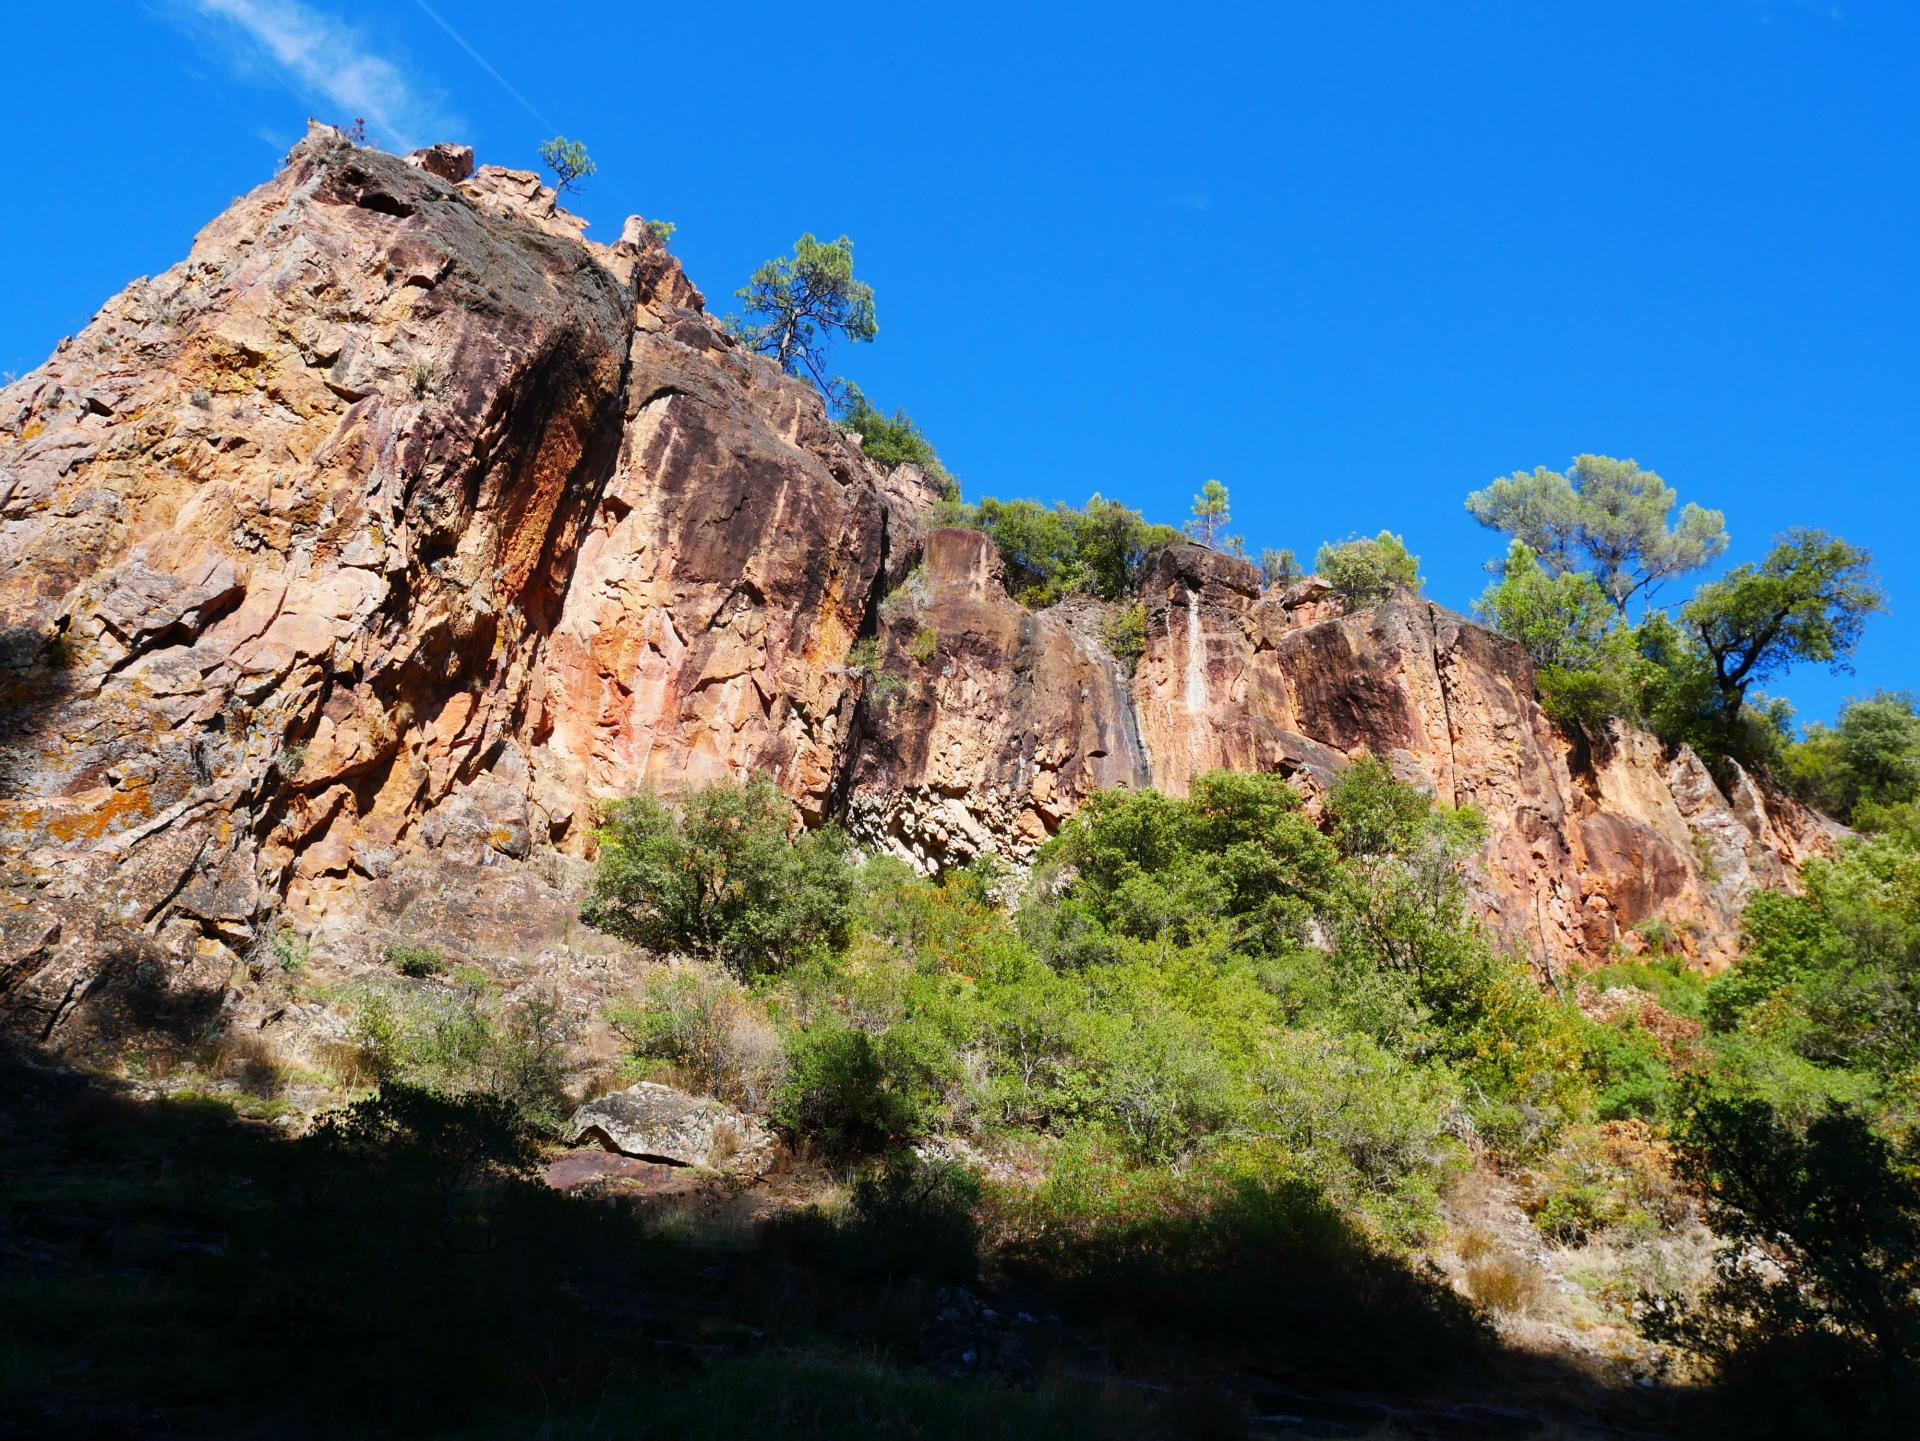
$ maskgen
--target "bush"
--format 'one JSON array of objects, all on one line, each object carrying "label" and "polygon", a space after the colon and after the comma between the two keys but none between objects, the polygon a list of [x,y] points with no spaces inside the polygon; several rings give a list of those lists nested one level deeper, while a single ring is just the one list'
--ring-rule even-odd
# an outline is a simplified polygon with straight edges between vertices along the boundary
[{"label": "bush", "polygon": [[1521,643],[1536,666],[1576,669],[1590,665],[1596,660],[1614,611],[1613,603],[1592,576],[1574,570],[1550,575],[1523,541],[1515,540],[1504,563],[1501,578],[1476,601],[1475,612],[1490,625]]},{"label": "bush", "polygon": [[1645,1123],[1627,1121],[1570,1128],[1552,1153],[1525,1204],[1541,1234],[1560,1245],[1574,1245],[1611,1234],[1640,1237],[1677,1227],[1691,1210],[1682,1184],[1675,1178],[1671,1150]]},{"label": "bush", "polygon": [[716,781],[684,796],[678,816],[654,794],[645,793],[608,805],[596,837],[600,851],[583,914],[588,923],[635,942],[720,962],[744,977],[776,970],[804,957],[842,947],[847,938],[856,881],[845,833],[828,826],[789,837],[793,808],[768,778],[756,775],[745,782]]},{"label": "bush", "polygon": [[1130,1169],[1094,1144],[1065,1147],[1043,1184],[1032,1190],[1001,1189],[991,1198],[1002,1238],[1001,1261],[1016,1278],[1045,1285],[1062,1298],[1064,1308],[1107,1325],[1130,1324],[1151,1344],[1171,1337],[1204,1342],[1371,1384],[1431,1374],[1464,1358],[1483,1334],[1466,1304],[1435,1279],[1417,1274],[1358,1234],[1311,1182],[1289,1175],[1262,1151],[1218,1157],[1183,1171]]},{"label": "bush", "polygon": [[1032,608],[1044,608],[1074,594],[1089,594],[1108,601],[1131,601],[1147,564],[1180,535],[1171,527],[1147,524],[1139,512],[1095,494],[1081,510],[1060,503],[1050,508],[1033,501],[984,499],[976,506],[949,505],[941,516],[946,523],[982,530],[992,538],[1002,557],[1004,583],[1009,594]]},{"label": "bush", "polygon": [[1315,570],[1351,609],[1379,602],[1402,589],[1418,592],[1423,583],[1418,573],[1418,558],[1409,553],[1400,537],[1384,530],[1374,538],[1354,537],[1340,543],[1322,545],[1316,557]]},{"label": "bush", "polygon": [[1285,587],[1296,583],[1304,578],[1304,573],[1291,549],[1264,548],[1261,553],[1260,563],[1264,579],[1267,585],[1275,587]]},{"label": "bush", "polygon": [[939,1097],[930,1058],[903,1034],[874,1036],[831,1022],[799,1031],[788,1042],[789,1071],[774,1093],[769,1113],[776,1124],[793,1137],[806,1140],[830,1156],[876,1153],[926,1131]]},{"label": "bush", "polygon": [[1119,662],[1127,675],[1131,676],[1147,647],[1146,612],[1143,604],[1135,602],[1107,618],[1101,626],[1101,639]]},{"label": "bush", "polygon": [[1837,726],[1809,725],[1805,738],[1789,747],[1782,760],[1782,772],[1794,790],[1813,805],[1850,824],[1859,824],[1862,809],[1907,806],[1920,797],[1920,718],[1913,695],[1883,692],[1865,700],[1852,700],[1842,707]]},{"label": "bush", "polygon": [[902,464],[917,464],[944,500],[958,501],[961,487],[940,460],[933,446],[903,409],[897,409],[891,417],[873,407],[858,387],[849,383],[844,386],[844,414],[838,423],[842,429],[861,436],[863,452],[880,467],[890,470]]},{"label": "bush", "polygon": [[439,975],[447,969],[447,962],[443,952],[435,946],[396,943],[388,946],[385,953],[387,960],[401,975],[416,979],[424,979]]},{"label": "bush", "polygon": [[935,1280],[964,1282],[972,1280],[978,1269],[979,1229],[972,1211],[980,1196],[980,1182],[966,1167],[950,1161],[922,1160],[907,1151],[889,1154],[880,1169],[859,1177],[853,1188],[848,1207],[855,1233],[872,1265],[888,1274],[918,1273]]},{"label": "bush", "polygon": [[1718,1363],[1717,1418],[1736,1434],[1851,1437],[1906,1436],[1920,1410],[1920,1199],[1912,1180],[1920,1171],[1920,1141],[1889,1142],[1855,1112],[1835,1108],[1801,1128],[1784,1119],[1766,1102],[1718,1095],[1701,1087],[1680,1130],[1678,1150],[1684,1172],[1707,1197],[1708,1221],[1724,1242],[1709,1292],[1658,1329]]},{"label": "bush", "polygon": [[1466,1288],[1477,1304],[1496,1313],[1511,1315],[1531,1314],[1538,1309],[1545,1289],[1539,1270],[1524,1259],[1510,1255],[1498,1255],[1482,1259],[1468,1266],[1465,1275]]},{"label": "bush", "polygon": [[270,933],[269,943],[271,952],[280,970],[287,975],[296,974],[310,962],[313,948],[310,941],[302,936],[289,925],[282,925]]},{"label": "bush", "polygon": [[483,978],[447,989],[398,991],[390,985],[361,986],[348,995],[352,1010],[347,1042],[353,1068],[384,1085],[402,1085],[449,1095],[489,1097],[511,1107],[524,1124],[551,1130],[560,1126],[568,1109],[564,1083],[565,1017],[555,1001],[536,997],[509,1008],[501,1008]]},{"label": "bush", "polygon": [[754,1112],[765,1106],[784,1071],[785,1061],[780,1038],[744,986],[723,973],[686,967],[648,972],[639,994],[609,1005],[605,1017],[638,1059],[667,1063],[685,1087]]}]

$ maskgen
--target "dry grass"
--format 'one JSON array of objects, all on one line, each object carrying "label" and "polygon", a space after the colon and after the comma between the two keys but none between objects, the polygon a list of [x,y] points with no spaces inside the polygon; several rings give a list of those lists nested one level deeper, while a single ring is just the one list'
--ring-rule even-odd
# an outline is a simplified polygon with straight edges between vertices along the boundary
[{"label": "dry grass", "polygon": [[1467,1290],[1476,1303],[1497,1314],[1513,1316],[1535,1314],[1544,1299],[1544,1284],[1538,1269],[1521,1258],[1509,1255],[1487,1256],[1468,1266],[1465,1275]]},{"label": "dry grass", "polygon": [[1452,1236],[1453,1249],[1463,1263],[1471,1265],[1494,1253],[1498,1247],[1497,1237],[1485,1227],[1477,1224],[1472,1224],[1456,1229]]}]

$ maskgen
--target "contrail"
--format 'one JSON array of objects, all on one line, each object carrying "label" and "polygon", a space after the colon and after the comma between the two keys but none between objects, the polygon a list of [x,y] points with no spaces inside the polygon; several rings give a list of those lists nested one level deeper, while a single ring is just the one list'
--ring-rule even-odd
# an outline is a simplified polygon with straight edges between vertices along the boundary
[{"label": "contrail", "polygon": [[[415,0],[416,5],[512,97],[549,132],[557,131],[558,127],[546,117],[491,64],[456,30],[424,0]],[[621,187],[613,186],[610,192],[629,214],[639,214],[639,209]]]},{"label": "contrail", "polygon": [[414,0],[419,8],[454,41],[513,98],[549,131],[558,128],[546,117],[442,17],[423,0]]}]

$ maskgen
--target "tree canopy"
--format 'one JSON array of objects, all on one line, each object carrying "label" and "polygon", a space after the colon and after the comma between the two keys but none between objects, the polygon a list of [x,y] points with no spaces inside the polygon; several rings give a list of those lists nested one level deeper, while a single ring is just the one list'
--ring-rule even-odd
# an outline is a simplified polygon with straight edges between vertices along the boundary
[{"label": "tree canopy", "polygon": [[788,374],[809,376],[830,402],[839,403],[843,390],[827,371],[827,355],[834,338],[843,337],[852,343],[871,342],[878,334],[872,288],[853,276],[853,242],[846,236],[824,243],[808,232],[797,240],[792,255],[766,261],[736,294],[743,304],[745,320],[729,320],[734,331],[755,352],[772,357]]},{"label": "tree canopy", "polygon": [[1218,479],[1209,479],[1204,484],[1201,492],[1194,497],[1186,530],[1191,537],[1210,548],[1218,548],[1223,538],[1223,533],[1230,520],[1229,491]]},{"label": "tree canopy", "polygon": [[1353,537],[1343,542],[1322,544],[1316,556],[1315,570],[1351,608],[1383,600],[1401,588],[1416,590],[1423,584],[1418,572],[1418,557],[1411,554],[1400,537],[1383,529],[1375,538]]},{"label": "tree canopy", "polygon": [[1476,614],[1497,629],[1521,643],[1537,666],[1586,666],[1597,660],[1613,607],[1598,583],[1586,572],[1549,573],[1525,541],[1513,540],[1499,581],[1490,585],[1476,603]]},{"label": "tree canopy", "polygon": [[778,969],[823,947],[843,944],[851,915],[854,879],[847,838],[833,826],[806,831],[790,842],[793,807],[770,779],[757,775],[744,782],[715,782],[685,795],[677,815],[659,796],[645,792],[611,803],[596,834],[601,853],[583,916],[593,924],[635,942],[718,961],[743,976]]},{"label": "tree canopy", "polygon": [[555,192],[560,193],[578,189],[580,183],[596,172],[597,168],[583,143],[561,136],[556,136],[540,145],[539,152],[543,164],[555,174]]},{"label": "tree canopy", "polygon": [[1750,685],[1767,680],[1797,662],[1825,663],[1837,670],[1847,669],[1868,617],[1885,608],[1884,595],[1871,573],[1869,552],[1819,530],[1796,529],[1781,537],[1763,562],[1740,565],[1721,579],[1705,585],[1682,610],[1684,621],[1712,662],[1724,713],[1730,717],[1738,711]]},{"label": "tree canopy", "polygon": [[1677,497],[1667,481],[1631,461],[1583,453],[1565,473],[1542,467],[1503,478],[1467,496],[1466,507],[1478,522],[1522,541],[1554,573],[1583,570],[1592,576],[1622,615],[1634,594],[1650,597],[1666,579],[1706,565],[1724,552],[1728,543],[1723,514],[1689,502],[1670,524]]},{"label": "tree canopy", "polygon": [[891,417],[872,405],[858,386],[849,381],[841,381],[844,413],[838,424],[845,430],[861,437],[863,453],[887,470],[905,463],[917,464],[945,499],[958,500],[960,486],[941,461],[936,449],[904,409],[896,409]]},{"label": "tree canopy", "polygon": [[1148,524],[1138,511],[1095,493],[1081,509],[1058,503],[1051,508],[1034,501],[984,499],[976,506],[951,506],[944,517],[947,522],[983,531],[993,539],[1003,559],[1005,584],[1010,594],[1030,606],[1041,609],[1077,592],[1111,601],[1131,599],[1145,563],[1179,536],[1171,527]]}]

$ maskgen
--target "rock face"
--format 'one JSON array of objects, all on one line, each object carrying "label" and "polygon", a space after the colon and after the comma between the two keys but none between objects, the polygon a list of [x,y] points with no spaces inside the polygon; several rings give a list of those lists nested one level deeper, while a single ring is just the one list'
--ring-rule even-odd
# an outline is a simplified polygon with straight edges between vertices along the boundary
[{"label": "rock face", "polygon": [[[316,929],[400,865],[503,866],[589,850],[592,804],[644,782],[670,789],[755,768],[774,775],[809,822],[840,816],[865,840],[934,868],[987,849],[1028,856],[1095,787],[1154,784],[1177,792],[1209,765],[1282,769],[1312,794],[1362,750],[1491,819],[1487,915],[1548,967],[1603,952],[1630,924],[1654,916],[1699,928],[1702,957],[1718,955],[1738,902],[1829,842],[1817,821],[1740,778],[1727,796],[1694,760],[1627,733],[1593,746],[1558,733],[1537,709],[1526,660],[1512,644],[1432,605],[1404,599],[1344,617],[1313,581],[1276,593],[1244,561],[1185,545],[1161,557],[1142,589],[1148,644],[1136,667],[1109,652],[1099,605],[1028,612],[1005,596],[992,547],[974,533],[926,528],[938,497],[913,466],[883,475],[827,417],[816,394],[727,337],[660,241],[636,218],[613,245],[595,244],[537,180],[440,145],[401,161],[316,127],[276,176],[208,226],[180,266],[127,288],[37,370],[0,392],[0,1007],[12,1030],[64,1044],[208,1024],[235,965],[279,924]],[[877,640],[878,666],[848,664],[860,637]]]},{"label": "rock face", "polygon": [[634,1158],[753,1174],[764,1172],[773,1159],[778,1142],[762,1123],[716,1101],[692,1096],[665,1085],[645,1081],[623,1091],[604,1095],[579,1107],[568,1124],[565,1138],[569,1144],[592,1143]]}]

